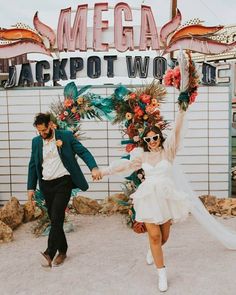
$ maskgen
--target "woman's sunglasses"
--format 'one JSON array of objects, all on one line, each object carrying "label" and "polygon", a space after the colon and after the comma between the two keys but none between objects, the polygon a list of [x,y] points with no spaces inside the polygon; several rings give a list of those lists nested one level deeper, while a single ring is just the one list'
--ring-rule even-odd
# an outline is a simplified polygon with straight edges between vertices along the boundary
[{"label": "woman's sunglasses", "polygon": [[144,137],[143,139],[146,143],[150,143],[152,141],[156,141],[160,139],[160,135],[158,134],[155,135],[150,137]]}]

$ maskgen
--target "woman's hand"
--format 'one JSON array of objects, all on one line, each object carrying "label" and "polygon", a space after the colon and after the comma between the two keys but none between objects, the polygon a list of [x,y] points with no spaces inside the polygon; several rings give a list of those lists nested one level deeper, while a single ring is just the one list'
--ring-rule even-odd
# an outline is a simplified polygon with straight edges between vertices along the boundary
[{"label": "woman's hand", "polygon": [[97,168],[93,168],[91,172],[93,180],[93,181],[97,181],[102,179],[102,172],[96,167]]}]

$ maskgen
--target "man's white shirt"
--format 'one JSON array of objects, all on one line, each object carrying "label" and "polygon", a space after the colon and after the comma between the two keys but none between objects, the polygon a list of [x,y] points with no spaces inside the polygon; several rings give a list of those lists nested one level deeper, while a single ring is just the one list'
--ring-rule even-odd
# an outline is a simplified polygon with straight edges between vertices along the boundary
[{"label": "man's white shirt", "polygon": [[65,175],[69,175],[69,173],[65,167],[64,166],[59,155],[56,143],[55,134],[54,132],[54,135],[52,139],[48,141],[49,140],[43,140],[43,165],[42,163],[43,170],[42,172],[44,181],[45,180],[51,180],[59,178]]}]

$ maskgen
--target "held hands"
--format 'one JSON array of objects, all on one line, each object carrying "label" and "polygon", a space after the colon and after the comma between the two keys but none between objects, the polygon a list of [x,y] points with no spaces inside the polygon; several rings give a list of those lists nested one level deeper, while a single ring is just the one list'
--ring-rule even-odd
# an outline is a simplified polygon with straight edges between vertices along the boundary
[{"label": "held hands", "polygon": [[102,179],[102,175],[103,176],[101,171],[96,167],[97,168],[93,168],[91,172],[93,180],[94,181],[98,181]]}]

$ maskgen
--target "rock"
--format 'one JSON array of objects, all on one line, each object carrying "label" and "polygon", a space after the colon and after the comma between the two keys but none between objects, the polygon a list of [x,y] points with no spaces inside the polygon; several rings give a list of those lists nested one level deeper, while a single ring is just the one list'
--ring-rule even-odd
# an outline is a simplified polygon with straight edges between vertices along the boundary
[{"label": "rock", "polygon": [[217,216],[227,217],[232,216],[236,216],[236,199],[234,198],[216,198],[215,196],[205,195],[199,197],[209,212],[209,213],[213,214]]},{"label": "rock", "polygon": [[35,208],[32,203],[33,202],[27,201],[24,205],[23,210],[24,208],[24,216],[23,220],[24,222],[28,222],[35,219]]},{"label": "rock", "polygon": [[217,202],[217,198],[214,196],[208,195],[204,195],[199,197],[201,201],[202,201],[205,207],[206,207],[210,214],[214,214],[219,213],[218,203]]},{"label": "rock", "polygon": [[232,216],[236,216],[236,198],[232,198],[231,201],[232,199],[231,208],[231,214]]},{"label": "rock", "polygon": [[85,197],[81,196],[78,196],[73,198],[72,204],[77,213],[82,214],[89,215],[93,215],[98,213],[101,208],[101,206],[98,202],[98,201]]},{"label": "rock", "polygon": [[15,229],[16,228],[22,223],[24,214],[24,210],[17,199],[18,198],[12,197],[11,198],[0,210],[0,220],[10,227],[11,229]]},{"label": "rock", "polygon": [[13,232],[11,228],[7,225],[4,222],[0,221],[0,243],[9,242],[11,242],[13,239]]},{"label": "rock", "polygon": [[225,216],[226,214],[227,216],[231,215],[231,206],[232,202],[230,198],[226,199],[227,198],[221,198],[223,199],[218,199],[218,204],[219,212],[220,214]]},{"label": "rock", "polygon": [[100,213],[104,214],[109,215],[116,213],[127,214],[129,210],[129,206],[122,205],[121,203],[123,202],[127,202],[128,200],[128,198],[122,193],[118,193],[120,194],[115,194],[104,199],[104,200],[101,204],[102,207],[99,212]]}]

